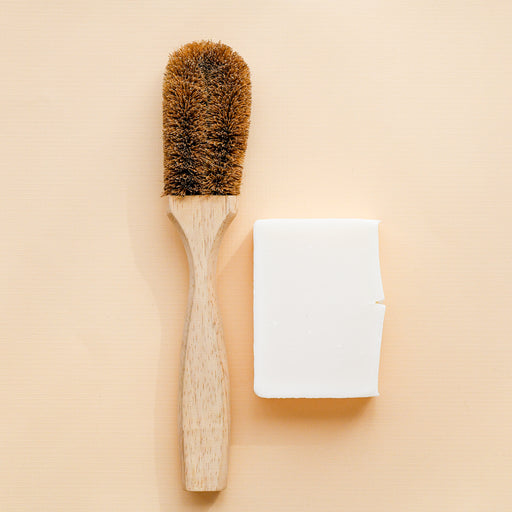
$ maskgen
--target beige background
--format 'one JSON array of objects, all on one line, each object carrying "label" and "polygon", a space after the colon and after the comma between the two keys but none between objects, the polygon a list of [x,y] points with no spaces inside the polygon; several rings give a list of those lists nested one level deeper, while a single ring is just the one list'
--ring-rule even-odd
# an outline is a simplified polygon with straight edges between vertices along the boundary
[{"label": "beige background", "polygon": [[[503,511],[512,509],[512,384],[511,373],[512,239],[512,3],[505,0],[434,2],[430,0],[264,1],[66,1],[1,1],[1,178],[0,511],[7,512],[341,511]],[[180,489],[176,443],[177,360],[186,300],[187,274],[185,254],[161,197],[161,79],[169,51],[196,38],[220,39],[237,49],[252,68],[253,112],[240,212],[226,236],[219,263],[219,289],[232,377],[232,448],[229,489],[218,496],[187,495]],[[306,216],[381,218],[381,260],[387,308],[382,352],[379,399],[266,401],[252,393],[251,228],[257,218]]]}]

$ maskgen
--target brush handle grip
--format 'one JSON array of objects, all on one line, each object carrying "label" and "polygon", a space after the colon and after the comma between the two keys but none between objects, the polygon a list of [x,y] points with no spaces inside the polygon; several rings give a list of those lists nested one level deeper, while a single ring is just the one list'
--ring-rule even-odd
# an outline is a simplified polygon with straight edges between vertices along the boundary
[{"label": "brush handle grip", "polygon": [[169,196],[169,216],[178,227],[186,250],[189,263],[189,300],[181,353],[179,409],[179,439],[181,455],[183,484],[187,491],[218,491],[225,488],[227,479],[230,413],[229,408],[229,383],[226,354],[223,338],[222,327],[217,305],[215,285],[217,255],[223,233],[236,214],[237,196],[187,196],[183,197]]}]

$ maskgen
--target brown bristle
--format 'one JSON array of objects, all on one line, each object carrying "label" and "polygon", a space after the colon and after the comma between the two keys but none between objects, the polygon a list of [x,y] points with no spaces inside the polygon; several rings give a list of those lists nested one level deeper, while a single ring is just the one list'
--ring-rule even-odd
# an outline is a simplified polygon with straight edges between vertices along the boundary
[{"label": "brown bristle", "polygon": [[251,89],[249,68],[240,56],[227,45],[206,41],[186,44],[170,56],[163,83],[163,136],[164,158],[164,195],[236,195],[240,193],[243,160],[248,136],[251,101]]}]

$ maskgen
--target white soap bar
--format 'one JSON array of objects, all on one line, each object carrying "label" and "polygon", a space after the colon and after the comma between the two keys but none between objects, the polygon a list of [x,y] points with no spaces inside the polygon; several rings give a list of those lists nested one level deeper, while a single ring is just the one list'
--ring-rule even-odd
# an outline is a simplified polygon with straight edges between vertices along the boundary
[{"label": "white soap bar", "polygon": [[257,221],[254,226],[254,389],[257,395],[268,398],[335,398],[378,396],[378,373],[385,306],[376,302],[384,299],[380,271],[378,245],[378,221],[353,219],[272,219]]}]

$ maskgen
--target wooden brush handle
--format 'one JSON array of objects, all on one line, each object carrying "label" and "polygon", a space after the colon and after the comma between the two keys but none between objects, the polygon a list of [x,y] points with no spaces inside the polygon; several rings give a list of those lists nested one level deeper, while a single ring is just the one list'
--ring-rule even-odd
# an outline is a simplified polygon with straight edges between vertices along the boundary
[{"label": "wooden brush handle", "polygon": [[238,196],[169,196],[169,216],[178,227],[188,256],[190,276],[189,287],[189,301],[181,354],[180,392],[179,401],[179,438],[181,454],[183,483],[187,491],[218,491],[225,488],[227,477],[230,414],[229,409],[229,384],[226,353],[223,339],[221,322],[217,306],[215,286],[216,266],[218,250],[223,233],[236,214]]}]

